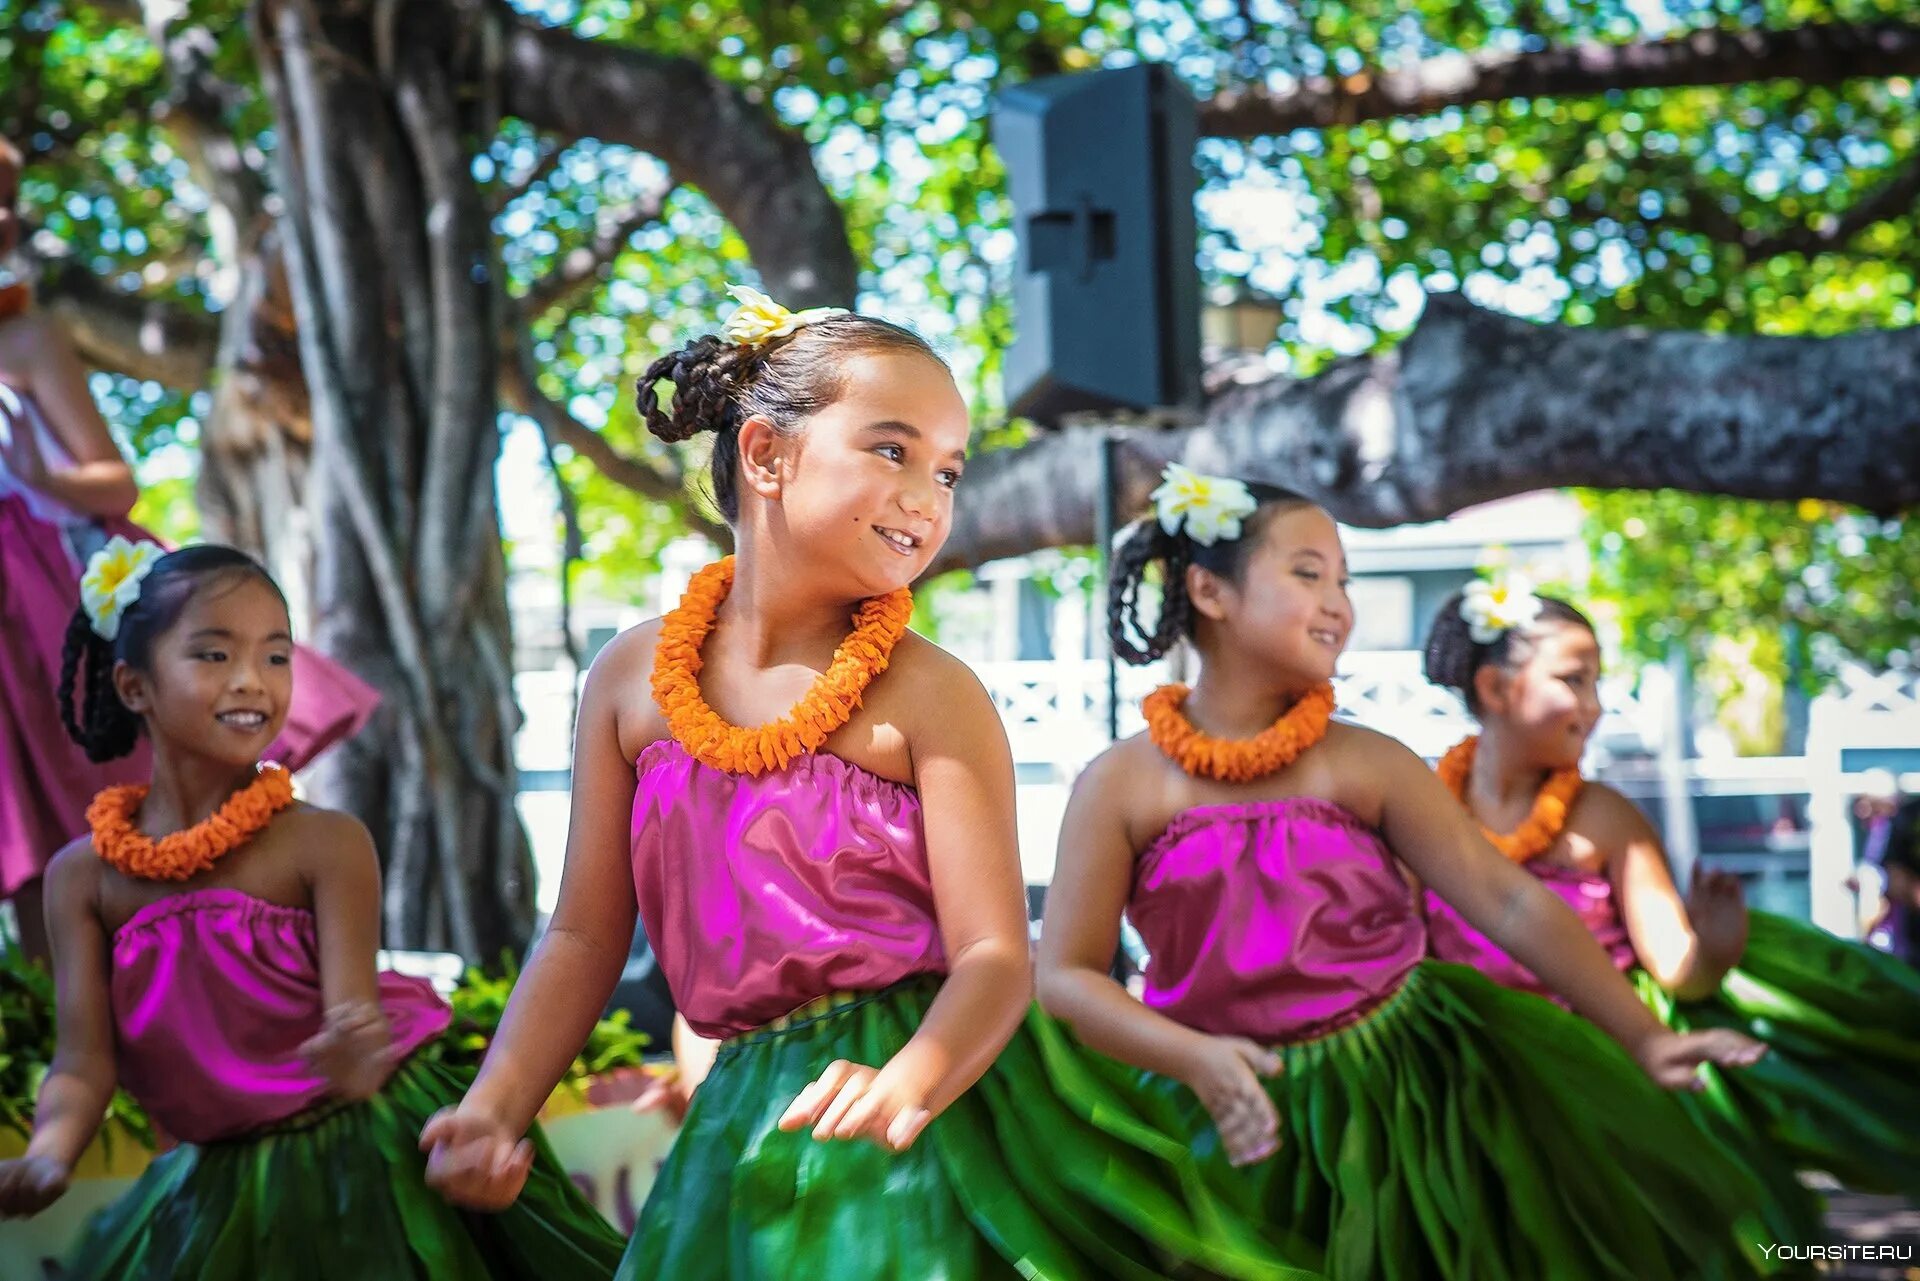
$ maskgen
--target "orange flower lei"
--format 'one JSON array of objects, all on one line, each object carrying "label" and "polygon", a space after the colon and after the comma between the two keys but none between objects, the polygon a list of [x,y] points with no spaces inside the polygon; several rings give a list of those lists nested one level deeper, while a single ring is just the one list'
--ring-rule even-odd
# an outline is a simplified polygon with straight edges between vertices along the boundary
[{"label": "orange flower lei", "polygon": [[221,858],[263,831],[275,814],[293,801],[290,773],[276,764],[263,764],[253,782],[233,794],[215,813],[194,826],[165,836],[157,842],[137,829],[132,818],[150,790],[146,785],[131,784],[110,787],[99,792],[86,810],[94,847],[104,861],[127,876],[153,880],[186,880],[210,868]]},{"label": "orange flower lei", "polygon": [[735,563],[731,555],[702,569],[693,577],[678,606],[664,618],[657,643],[650,688],[672,735],[698,761],[726,772],[753,775],[785,766],[790,760],[819,748],[828,737],[850,720],[870,682],[887,668],[893,648],[906,630],[912,611],[912,592],[906,588],[864,601],[853,616],[853,630],[835,651],[831,664],[786,718],[753,728],[736,727],[722,719],[703,699],[697,678],[704,665],[700,650],[733,583]]},{"label": "orange flower lei", "polygon": [[[1510,860],[1523,864],[1549,849],[1564,829],[1570,809],[1585,782],[1576,766],[1553,772],[1541,788],[1528,817],[1511,833],[1501,834],[1482,826],[1482,831],[1489,841]],[[1449,750],[1435,768],[1441,780],[1463,805],[1468,805],[1467,790],[1478,741],[1477,736],[1470,736]]]},{"label": "orange flower lei", "polygon": [[1245,782],[1264,777],[1290,765],[1303,752],[1324,738],[1336,700],[1330,682],[1311,688],[1269,727],[1248,740],[1219,739],[1201,732],[1186,718],[1183,708],[1191,689],[1176,683],[1159,688],[1143,701],[1142,707],[1153,743],[1189,775],[1229,782]]},{"label": "orange flower lei", "polygon": [[0,288],[0,321],[8,320],[25,313],[31,305],[31,292],[28,286],[23,283],[17,283]]}]

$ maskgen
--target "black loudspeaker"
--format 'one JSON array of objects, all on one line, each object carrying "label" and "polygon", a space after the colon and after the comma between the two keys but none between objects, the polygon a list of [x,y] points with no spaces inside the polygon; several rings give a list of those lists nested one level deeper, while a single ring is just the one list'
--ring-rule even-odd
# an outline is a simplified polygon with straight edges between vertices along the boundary
[{"label": "black loudspeaker", "polygon": [[1199,290],[1194,202],[1196,191],[1196,109],[1193,97],[1168,68],[1148,65],[1041,79],[1003,91],[996,106],[992,133],[1006,169],[1020,247],[1015,293],[1016,338],[1005,358],[1005,388],[1010,411],[1050,425],[1073,411],[1111,409],[1196,409],[1201,401]]}]

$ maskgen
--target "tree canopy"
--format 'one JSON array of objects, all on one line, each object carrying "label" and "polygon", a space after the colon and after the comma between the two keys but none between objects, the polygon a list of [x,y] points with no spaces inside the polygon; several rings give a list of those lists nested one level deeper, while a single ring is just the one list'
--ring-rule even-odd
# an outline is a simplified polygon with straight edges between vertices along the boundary
[{"label": "tree canopy", "polygon": [[[501,296],[473,353],[505,422],[536,421],[550,443],[596,591],[630,592],[667,540],[689,529],[719,533],[698,489],[699,449],[659,445],[638,427],[631,382],[651,357],[714,325],[728,281],[757,279],[794,306],[851,300],[919,327],[947,351],[975,406],[981,451],[950,563],[1092,537],[1081,439],[1007,421],[998,389],[1016,239],[987,123],[997,90],[1022,79],[1148,59],[1172,64],[1201,101],[1200,271],[1210,301],[1258,298],[1280,309],[1269,349],[1210,370],[1222,398],[1184,436],[1128,424],[1131,501],[1166,455],[1266,465],[1369,524],[1423,518],[1538,484],[1589,485],[1597,581],[1645,652],[1736,635],[1797,638],[1811,671],[1844,655],[1893,662],[1916,647],[1920,472],[1920,330],[1913,330],[1920,170],[1920,27],[1896,0],[1482,0],[1467,4],[1219,0],[943,5],[925,0],[807,2],[410,0],[394,4],[0,1],[0,129],[28,154],[22,200],[43,297],[69,321],[96,367],[102,406],[143,465],[146,517],[267,547],[286,539],[334,412],[314,397],[313,301],[352,272],[327,246],[379,246],[404,286],[407,233],[439,262],[442,205],[381,194],[403,179],[445,189],[457,162],[485,223],[474,269]],[[392,93],[340,127],[369,129],[356,157],[374,216],[337,242],[312,202],[318,140],[301,143],[302,41],[324,39],[330,64]],[[310,512],[289,555],[310,557],[328,517]],[[401,528],[398,593],[419,590]],[[1354,424],[1367,395],[1393,406],[1370,428]],[[360,590],[322,564],[319,593]],[[1058,495],[1040,517],[1022,495]]]}]

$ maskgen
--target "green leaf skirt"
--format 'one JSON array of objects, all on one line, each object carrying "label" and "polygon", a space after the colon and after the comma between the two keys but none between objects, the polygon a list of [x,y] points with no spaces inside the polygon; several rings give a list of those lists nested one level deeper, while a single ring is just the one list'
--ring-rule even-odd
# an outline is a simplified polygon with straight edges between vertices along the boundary
[{"label": "green leaf skirt", "polygon": [[1714,997],[1678,1004],[1642,971],[1632,975],[1643,998],[1664,1023],[1679,1030],[1720,1027],[1737,1029],[1768,1043],[1772,1051],[1753,1068],[1729,1072],[1708,1069],[1708,1091],[1687,1100],[1702,1125],[1731,1150],[1763,1154],[1747,1158],[1770,1188],[1786,1189],[1792,1170],[1819,1170],[1858,1190],[1920,1198],[1920,973],[1892,956],[1790,918],[1752,911],[1747,950]]},{"label": "green leaf skirt", "polygon": [[417,1148],[421,1128],[434,1111],[459,1102],[473,1074],[418,1053],[402,1064],[379,1094],[364,1103],[316,1110],[252,1135],[211,1143],[182,1145],[156,1158],[127,1194],[94,1218],[64,1275],[89,1281],[486,1281],[607,1278],[612,1274],[626,1243],[575,1188],[536,1127],[532,1135],[538,1158],[516,1205],[497,1215],[455,1209],[424,1183],[425,1157]]},{"label": "green leaf skirt", "polygon": [[1281,1244],[1207,1182],[1201,1158],[1181,1141],[1112,1134],[1054,1093],[1036,1030],[1048,1026],[1038,1013],[1029,1018],[984,1078],[930,1125],[910,1150],[895,1155],[868,1141],[815,1141],[808,1132],[782,1133],[774,1126],[791,1101],[836,1058],[878,1067],[903,1046],[921,1023],[938,983],[921,978],[874,993],[822,999],[771,1026],[724,1043],[650,1194],[619,1276],[626,1281],[787,1278],[829,1281],[974,1281],[979,1278],[1116,1279],[1230,1277],[1262,1281],[1310,1281],[1317,1273],[1292,1268]]},{"label": "green leaf skirt", "polygon": [[1174,1080],[1124,1065],[1076,1044],[1062,1028],[1048,1030],[1043,1044],[1056,1089],[1109,1131],[1151,1134],[1186,1143],[1201,1159],[1212,1185],[1237,1196],[1248,1214],[1287,1229],[1318,1252],[1310,1258],[1336,1281],[1444,1278],[1479,1281],[1652,1281],[1753,1276],[1773,1269],[1760,1246],[1773,1242],[1755,1212],[1763,1194],[1751,1175],[1688,1123],[1678,1096],[1655,1085],[1619,1046],[1588,1022],[1538,997],[1505,989],[1468,967],[1429,961],[1417,966],[1400,990],[1359,1022],[1318,1039],[1277,1046],[1285,1067],[1268,1085],[1282,1122],[1280,1152],[1253,1167],[1229,1168],[1210,1119],[1190,1089]]},{"label": "green leaf skirt", "polygon": [[989,1073],[902,1155],[865,1143],[823,1143],[773,1128],[789,1102],[835,1058],[880,1065],[912,1036],[936,990],[930,981],[822,1003],[724,1046],[655,1185],[619,1274],[623,1280],[835,1277],[834,1281],[1200,1277],[1496,1281],[1674,1281],[1755,1276],[1765,1269],[1758,1183],[1687,1120],[1681,1105],[1590,1024],[1538,998],[1505,990],[1465,967],[1423,963],[1398,993],[1359,1023],[1316,1041],[1279,1047],[1287,1067],[1269,1086],[1284,1123],[1280,1154],[1249,1168],[1229,1167],[1210,1119],[1185,1084],[1118,1063],[1078,1044],[1064,1027],[1034,1010]]}]

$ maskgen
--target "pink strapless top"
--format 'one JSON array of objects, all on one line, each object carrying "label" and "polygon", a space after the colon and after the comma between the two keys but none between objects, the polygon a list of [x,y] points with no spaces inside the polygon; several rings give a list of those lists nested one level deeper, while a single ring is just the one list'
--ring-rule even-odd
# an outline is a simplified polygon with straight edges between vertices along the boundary
[{"label": "pink strapless top", "polygon": [[[314,915],[308,910],[276,905],[229,888],[210,888],[187,892],[142,908],[113,934],[110,997],[116,1025],[119,1079],[161,1128],[178,1141],[200,1143],[240,1135],[303,1112],[327,1098],[330,1086],[304,1063],[298,1047],[320,1030],[324,1009]],[[452,1013],[426,981],[383,972],[378,989],[397,1051],[408,1054],[447,1028]]]},{"label": "pink strapless top", "polygon": [[813,753],[758,777],[730,774],[695,761],[678,742],[668,738],[647,745],[637,761],[630,853],[639,914],[680,1013],[704,1037],[725,1037],[751,1030],[834,991],[872,991],[919,973],[945,973],[946,960],[935,914],[919,798],[914,788],[879,777],[831,754]]},{"label": "pink strapless top", "polygon": [[1201,807],[1182,812],[1137,860],[1127,912],[1150,954],[1143,999],[1148,1005],[1194,1029],[1275,1044],[1312,1038],[1353,1022],[1394,993],[1426,952],[1426,931],[1416,900],[1377,834],[1346,809],[1319,798],[1299,798]]},{"label": "pink strapless top", "polygon": [[[1560,996],[1547,990],[1531,971],[1466,921],[1451,905],[1429,890],[1426,895],[1431,954],[1435,959],[1469,965],[1505,986],[1560,1000]],[[1618,909],[1612,884],[1607,876],[1549,864],[1535,858],[1524,866],[1574,910],[1619,970],[1624,972],[1636,965],[1636,957]]]}]

